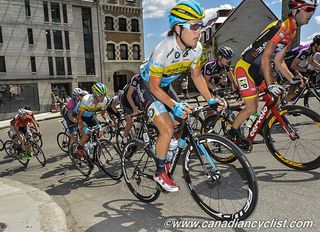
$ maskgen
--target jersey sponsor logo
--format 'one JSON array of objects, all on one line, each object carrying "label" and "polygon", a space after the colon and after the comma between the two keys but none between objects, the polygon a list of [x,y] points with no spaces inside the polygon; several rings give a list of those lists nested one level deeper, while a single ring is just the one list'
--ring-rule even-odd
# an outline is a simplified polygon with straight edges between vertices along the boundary
[{"label": "jersey sponsor logo", "polygon": [[149,108],[147,112],[148,117],[153,118],[154,114],[154,112],[155,112],[153,108]]},{"label": "jersey sponsor logo", "polygon": [[245,90],[249,89],[249,85],[248,82],[247,77],[241,77],[237,79],[239,86],[240,90]]},{"label": "jersey sponsor logo", "polygon": [[182,62],[174,64],[173,64],[164,68],[163,73],[163,74],[168,75],[170,75],[184,72],[185,71],[190,67],[191,63],[192,62]]},{"label": "jersey sponsor logo", "polygon": [[167,54],[167,58],[171,55],[174,50],[174,48],[172,48],[170,52]]},{"label": "jersey sponsor logo", "polygon": [[178,52],[176,52],[175,55],[175,59],[178,59],[180,57],[180,53]]},{"label": "jersey sponsor logo", "polygon": [[282,40],[285,36],[281,31],[278,35]]}]

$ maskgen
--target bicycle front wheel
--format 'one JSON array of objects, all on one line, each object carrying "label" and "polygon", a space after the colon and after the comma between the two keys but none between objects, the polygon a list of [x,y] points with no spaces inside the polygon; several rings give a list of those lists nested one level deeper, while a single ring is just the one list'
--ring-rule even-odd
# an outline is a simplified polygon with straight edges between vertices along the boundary
[{"label": "bicycle front wheel", "polygon": [[69,148],[70,136],[65,132],[60,132],[57,136],[57,143],[60,149],[64,152],[68,153]]},{"label": "bicycle front wheel", "polygon": [[96,154],[97,160],[97,164],[103,171],[104,172],[111,177],[111,178],[116,180],[121,178],[123,173],[122,174],[121,159],[121,154],[117,147],[111,142],[109,140],[103,139],[99,141],[99,143]]},{"label": "bicycle front wheel", "polygon": [[265,124],[264,137],[267,146],[272,155],[283,164],[291,168],[299,170],[311,170],[320,167],[320,116],[315,112],[305,107],[297,105],[284,106],[280,112],[279,112],[287,127],[288,132],[294,138],[290,138],[286,131],[282,127],[276,118],[272,115],[269,116]]},{"label": "bicycle front wheel", "polygon": [[[256,178],[253,169],[241,150],[234,144],[230,141],[218,135],[212,134],[203,134],[195,137],[198,146],[194,148],[190,142],[185,151],[183,169],[185,180],[193,198],[200,207],[210,216],[218,220],[235,220],[233,219],[243,220],[250,216],[254,210],[257,203],[258,195],[258,187]],[[208,152],[209,150],[219,156],[228,154],[236,157],[236,160],[231,164],[212,159]],[[219,146],[219,150],[215,149]]]},{"label": "bicycle front wheel", "polygon": [[30,145],[31,153],[32,156],[36,157],[36,158],[40,164],[44,167],[46,164],[46,158],[42,150],[38,144],[32,141],[29,141]]},{"label": "bicycle front wheel", "polygon": [[154,159],[147,154],[147,150],[145,150],[144,145],[142,141],[135,139],[131,139],[126,145],[123,150],[122,168],[126,183],[130,190],[140,201],[147,202],[152,202],[156,200],[159,196],[161,191],[157,183],[153,180],[153,176],[156,166]]},{"label": "bicycle front wheel", "polygon": [[19,161],[22,165],[26,167],[28,165],[29,161],[29,159],[25,159],[22,153],[23,153],[22,150],[15,150],[13,147],[13,141],[11,140],[7,140],[4,144],[4,149],[8,156],[9,156]]},{"label": "bicycle front wheel", "polygon": [[85,176],[88,177],[91,173],[93,169],[93,166],[86,153],[85,157],[81,158],[78,155],[76,151],[79,144],[78,142],[75,142],[71,144],[71,145],[69,153],[69,156],[71,160],[75,166],[77,170]]}]

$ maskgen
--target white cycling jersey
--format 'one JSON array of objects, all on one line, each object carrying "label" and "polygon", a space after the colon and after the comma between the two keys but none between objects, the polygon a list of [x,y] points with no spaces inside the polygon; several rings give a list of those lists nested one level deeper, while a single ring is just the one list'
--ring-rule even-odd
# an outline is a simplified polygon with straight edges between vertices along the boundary
[{"label": "white cycling jersey", "polygon": [[140,73],[143,79],[148,82],[150,77],[151,76],[161,78],[160,88],[161,87],[169,86],[168,85],[179,77],[182,73],[187,71],[189,68],[193,69],[200,66],[200,62],[202,51],[202,46],[199,41],[194,49],[190,49],[183,51],[179,46],[176,41],[176,36],[170,36],[158,44],[154,50],[149,60],[144,63],[140,68]]},{"label": "white cycling jersey", "polygon": [[108,99],[106,96],[103,101],[96,104],[94,102],[94,98],[93,94],[86,94],[77,105],[76,109],[77,113],[79,110],[84,110],[83,116],[86,117],[92,117],[98,111],[103,110],[107,107],[108,103]]}]

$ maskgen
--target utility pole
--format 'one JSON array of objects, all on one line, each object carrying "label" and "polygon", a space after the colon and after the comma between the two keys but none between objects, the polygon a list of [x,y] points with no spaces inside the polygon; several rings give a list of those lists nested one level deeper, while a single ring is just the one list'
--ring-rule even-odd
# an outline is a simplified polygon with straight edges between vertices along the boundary
[{"label": "utility pole", "polygon": [[[282,0],[282,20],[285,20],[288,16],[290,12],[289,10],[288,3],[289,5],[289,0]],[[300,40],[301,30],[299,26],[297,29],[297,33],[295,38],[292,42],[291,46],[294,47],[296,47],[300,45]]]}]

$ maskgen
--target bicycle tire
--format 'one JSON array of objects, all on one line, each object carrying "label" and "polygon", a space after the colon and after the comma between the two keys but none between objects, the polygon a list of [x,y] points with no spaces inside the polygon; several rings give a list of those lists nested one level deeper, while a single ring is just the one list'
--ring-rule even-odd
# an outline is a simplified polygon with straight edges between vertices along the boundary
[{"label": "bicycle tire", "polygon": [[46,158],[44,154],[42,149],[41,148],[37,143],[33,141],[29,141],[30,145],[31,153],[34,158],[35,156],[38,161],[42,166],[43,168],[46,164]]},{"label": "bicycle tire", "polygon": [[[289,105],[283,107],[279,112],[284,120],[288,120],[300,137],[293,141],[288,136],[283,130],[274,116],[270,115],[267,119],[265,124],[264,137],[267,146],[271,154],[279,161],[283,164],[291,168],[298,170],[312,170],[320,167],[319,142],[320,144],[320,115],[308,108],[297,105]],[[302,160],[301,155],[303,152],[307,158],[307,161]],[[290,145],[288,149],[284,152],[281,152],[284,150],[283,145]],[[292,148],[296,148],[299,152],[292,152]],[[294,158],[298,156],[299,161]],[[302,115],[304,118],[300,119]],[[302,135],[304,139],[301,139]]]},{"label": "bicycle tire", "polygon": [[43,144],[42,136],[38,133],[36,132],[32,132],[32,140],[39,145],[40,148],[42,148]]},{"label": "bicycle tire", "polygon": [[[199,145],[206,143],[210,143],[214,146],[218,145],[223,147],[222,152],[230,152],[237,157],[236,161],[231,164],[228,163],[214,162],[220,172],[219,174],[220,178],[216,179],[212,179],[208,178],[208,174],[205,170],[204,165],[209,171],[212,166],[208,163],[202,163],[208,159],[200,158],[199,153],[194,151],[199,150],[203,158],[204,157],[202,149],[194,149],[189,142],[184,154],[183,170],[185,181],[193,198],[200,207],[210,216],[218,220],[229,221],[237,219],[238,220],[243,220],[249,217],[253,212],[257,204],[258,198],[258,184],[252,167],[240,148],[227,139],[215,134],[204,134],[195,136],[195,140],[199,142]],[[238,190],[240,195],[236,196]]]},{"label": "bicycle tire", "polygon": [[133,139],[128,141],[123,150],[122,166],[124,178],[129,189],[136,198],[143,202],[149,203],[155,201],[159,196],[161,192],[160,188],[157,183],[153,180],[153,176],[156,166],[153,158],[149,155],[145,149],[143,141],[137,139]]},{"label": "bicycle tire", "polygon": [[106,139],[110,141],[112,140],[113,136],[112,129],[110,124],[106,122],[100,122],[100,123],[102,130],[103,134],[105,138]]},{"label": "bicycle tire", "polygon": [[[313,94],[310,90],[305,94],[304,99],[304,106],[308,108],[311,108],[319,114],[320,114],[320,93],[318,89],[314,89],[315,92],[317,96],[314,96],[314,93]],[[312,107],[310,106],[314,106],[311,102],[311,98],[313,95],[317,101],[316,100],[316,104],[317,102],[316,107]]]},{"label": "bicycle tire", "polygon": [[71,145],[70,150],[68,153],[71,160],[75,166],[78,171],[85,176],[88,177],[91,173],[94,167],[92,163],[89,159],[87,155],[82,159],[79,158],[76,152],[76,150],[79,144],[78,142],[73,142]]},{"label": "bicycle tire", "polygon": [[119,150],[122,151],[123,147],[123,142],[122,144],[123,137],[123,133],[125,126],[125,120],[124,118],[119,120],[116,128],[116,134],[115,138],[116,140],[116,144]]},{"label": "bicycle tire", "polygon": [[96,154],[97,164],[101,170],[113,179],[116,180],[120,179],[122,177],[123,173],[121,165],[122,161],[121,160],[121,154],[117,147],[111,142],[110,141],[105,139],[101,139],[98,144]]},{"label": "bicycle tire", "polygon": [[17,151],[15,151],[19,153],[15,154],[14,153],[14,148],[13,150],[12,145],[13,141],[11,140],[7,140],[4,144],[4,149],[8,156],[9,156],[17,160],[25,167],[28,165],[29,161],[30,160],[24,159],[24,158],[22,154],[20,153],[22,152]]},{"label": "bicycle tire", "polygon": [[[214,133],[225,137],[227,132],[232,126],[232,122],[228,119],[220,115],[211,115],[205,119],[202,125],[201,132],[202,134],[209,133]],[[222,156],[220,157],[216,155],[218,154],[214,152],[212,153],[208,148],[208,152],[212,158],[214,158],[216,161],[226,163],[230,163],[234,162],[237,158],[237,157],[231,154],[230,156]]]},{"label": "bicycle tire", "polygon": [[0,138],[0,151],[4,150],[4,143]]},{"label": "bicycle tire", "polygon": [[70,136],[65,132],[60,132],[59,134],[58,132],[57,139],[57,143],[59,147],[63,152],[68,153],[69,149],[67,148],[69,148]]}]

